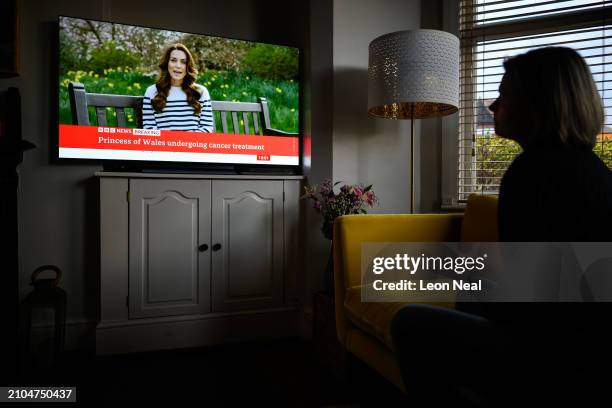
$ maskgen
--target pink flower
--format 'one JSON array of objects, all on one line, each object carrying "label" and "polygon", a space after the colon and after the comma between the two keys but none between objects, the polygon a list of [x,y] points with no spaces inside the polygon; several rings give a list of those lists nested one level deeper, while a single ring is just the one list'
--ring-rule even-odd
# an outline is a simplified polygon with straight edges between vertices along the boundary
[{"label": "pink flower", "polygon": [[323,233],[326,238],[331,239],[331,233],[334,221],[338,216],[350,214],[360,214],[367,213],[367,207],[372,207],[377,202],[377,198],[371,188],[372,186],[365,187],[361,184],[353,185],[340,185],[337,195],[334,190],[334,187],[342,182],[333,183],[331,179],[325,179],[320,188],[315,185],[305,187],[305,193],[301,198],[309,198],[314,201],[313,208],[323,216]]},{"label": "pink flower", "polygon": [[323,195],[333,194],[333,187],[331,179],[325,179],[320,189],[320,193]]},{"label": "pink flower", "polygon": [[372,207],[374,203],[374,193],[371,191],[367,191],[369,192],[365,193],[366,197],[366,201],[369,206]]}]

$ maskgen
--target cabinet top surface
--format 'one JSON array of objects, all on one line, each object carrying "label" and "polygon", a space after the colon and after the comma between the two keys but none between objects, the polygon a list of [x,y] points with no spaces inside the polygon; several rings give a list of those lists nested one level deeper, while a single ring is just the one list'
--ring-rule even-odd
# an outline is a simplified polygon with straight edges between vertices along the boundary
[{"label": "cabinet top surface", "polygon": [[95,176],[100,177],[129,178],[156,178],[189,179],[222,179],[255,180],[301,180],[305,177],[301,175],[242,175],[220,174],[196,174],[174,173],[147,173],[125,172],[109,172],[99,171],[94,174]]}]

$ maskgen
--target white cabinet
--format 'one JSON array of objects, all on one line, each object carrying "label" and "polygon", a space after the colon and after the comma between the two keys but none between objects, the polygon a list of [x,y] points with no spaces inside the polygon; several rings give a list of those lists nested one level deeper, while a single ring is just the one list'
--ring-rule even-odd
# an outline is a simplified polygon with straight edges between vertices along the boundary
[{"label": "white cabinet", "polygon": [[295,335],[297,326],[296,276],[298,272],[297,251],[299,193],[301,177],[257,177],[150,175],[135,174],[100,173],[101,264],[100,279],[100,320],[96,332],[98,354],[199,346],[224,342]]}]

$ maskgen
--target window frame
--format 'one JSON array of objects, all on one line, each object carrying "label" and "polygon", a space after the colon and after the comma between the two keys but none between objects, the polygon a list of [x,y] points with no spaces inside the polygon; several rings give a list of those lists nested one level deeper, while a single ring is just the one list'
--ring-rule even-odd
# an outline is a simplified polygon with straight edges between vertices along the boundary
[{"label": "window frame", "polygon": [[[470,68],[464,65],[466,56],[463,51],[468,49],[475,50],[476,44],[484,39],[489,40],[509,39],[521,36],[550,33],[560,31],[589,28],[605,25],[612,20],[612,1],[602,0],[602,7],[592,8],[542,16],[536,16],[523,19],[492,23],[475,26],[463,32],[469,32],[469,38],[460,31],[461,6],[467,3],[467,6],[477,7],[477,0],[464,0],[458,1],[444,0],[443,7],[443,29],[457,35],[460,40],[460,73]],[[461,108],[458,113],[443,119],[442,128],[442,175],[441,208],[445,210],[456,210],[465,208],[465,200],[459,200],[459,168],[464,162],[460,164],[459,149],[460,137],[459,126]],[[475,56],[475,51],[468,53],[471,59]],[[472,125],[466,122],[465,127]]]}]

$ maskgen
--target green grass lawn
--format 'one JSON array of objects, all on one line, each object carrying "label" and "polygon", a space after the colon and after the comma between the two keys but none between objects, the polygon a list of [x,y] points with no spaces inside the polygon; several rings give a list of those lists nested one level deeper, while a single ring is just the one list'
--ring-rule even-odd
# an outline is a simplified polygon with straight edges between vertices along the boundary
[{"label": "green grass lawn", "polygon": [[[298,124],[299,94],[298,83],[292,80],[265,80],[249,73],[239,72],[226,72],[208,71],[199,76],[198,83],[207,87],[213,100],[224,101],[256,102],[258,97],[264,97],[268,99],[272,127],[284,131],[298,133]],[[70,71],[60,76],[60,123],[67,124],[72,124],[68,94],[68,82],[73,81],[83,83],[87,92],[142,96],[148,86],[155,82],[156,76],[148,76],[128,68],[118,68],[105,70],[104,75],[98,75],[93,72],[75,71]],[[134,112],[130,109],[125,109],[129,128],[136,126]],[[107,114],[109,126],[116,126],[115,112],[109,109]],[[96,123],[93,108],[90,108],[90,123]],[[222,127],[217,123],[217,129]]]}]

